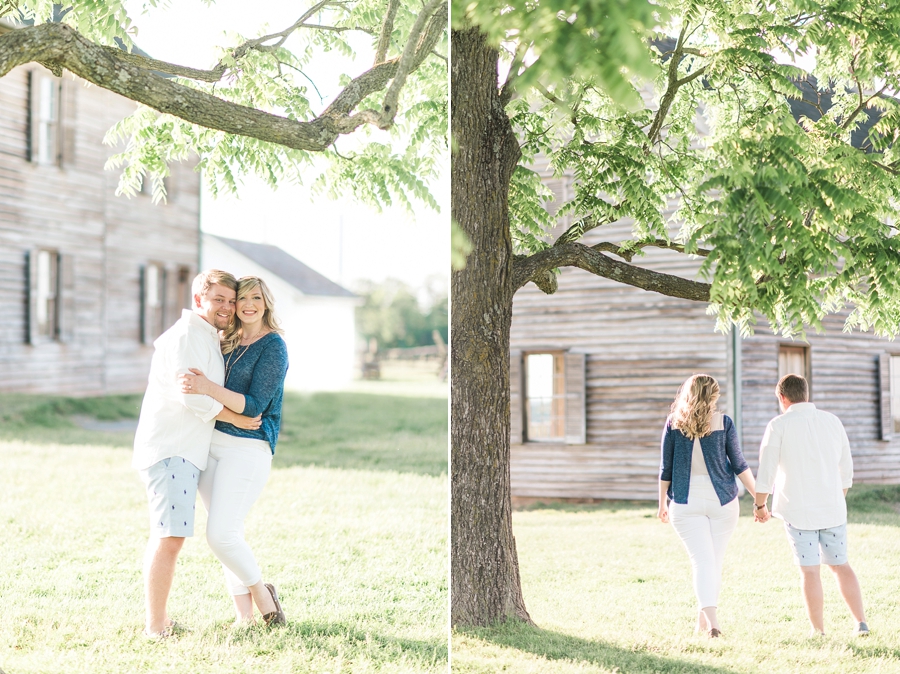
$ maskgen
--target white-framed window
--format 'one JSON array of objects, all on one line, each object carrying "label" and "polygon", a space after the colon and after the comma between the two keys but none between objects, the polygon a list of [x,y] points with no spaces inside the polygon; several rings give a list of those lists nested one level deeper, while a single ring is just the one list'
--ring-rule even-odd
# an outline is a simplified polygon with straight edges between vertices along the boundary
[{"label": "white-framed window", "polygon": [[36,302],[35,306],[36,334],[40,337],[51,340],[57,339],[59,332],[58,308],[59,286],[59,257],[56,251],[42,249],[37,251],[36,260]]},{"label": "white-framed window", "polygon": [[523,352],[513,351],[510,355],[510,438],[512,443],[535,442],[582,444],[586,443],[586,427],[585,354],[548,350]]},{"label": "white-framed window", "polygon": [[565,437],[566,392],[564,359],[562,353],[530,353],[525,355],[525,386],[526,438],[530,441],[563,441]]}]

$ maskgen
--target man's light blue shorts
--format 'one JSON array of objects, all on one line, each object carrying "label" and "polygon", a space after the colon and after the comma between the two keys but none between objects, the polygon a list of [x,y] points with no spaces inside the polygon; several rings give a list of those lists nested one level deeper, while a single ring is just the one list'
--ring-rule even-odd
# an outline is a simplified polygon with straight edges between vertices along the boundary
[{"label": "man's light blue shorts", "polygon": [[161,460],[147,469],[139,471],[147,490],[150,514],[151,536],[160,537],[188,537],[193,536],[196,496],[200,470],[190,462],[177,456]]},{"label": "man's light blue shorts", "polygon": [[818,530],[803,530],[795,528],[785,521],[785,530],[795,558],[795,563],[800,566],[817,566],[821,564],[832,566],[842,565],[848,562],[846,523],[836,527]]}]

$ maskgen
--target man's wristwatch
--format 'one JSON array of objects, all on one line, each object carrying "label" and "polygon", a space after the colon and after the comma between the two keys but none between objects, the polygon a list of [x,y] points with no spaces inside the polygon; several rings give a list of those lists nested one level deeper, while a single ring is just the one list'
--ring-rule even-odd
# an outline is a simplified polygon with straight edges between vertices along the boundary
[{"label": "man's wristwatch", "polygon": [[762,505],[756,504],[754,502],[754,507],[757,511],[761,509],[766,507],[767,504],[766,503],[760,504]]}]

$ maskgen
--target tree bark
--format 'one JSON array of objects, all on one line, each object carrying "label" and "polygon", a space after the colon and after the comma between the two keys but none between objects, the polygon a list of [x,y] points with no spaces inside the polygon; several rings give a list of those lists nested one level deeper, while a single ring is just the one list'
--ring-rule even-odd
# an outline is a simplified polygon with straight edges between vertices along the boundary
[{"label": "tree bark", "polygon": [[464,269],[452,274],[451,437],[451,622],[455,625],[489,625],[512,617],[530,622],[522,595],[511,517],[510,469],[509,350],[513,292],[513,257],[508,215],[508,193],[511,176],[521,153],[498,93],[498,52],[488,46],[484,36],[476,28],[451,32],[451,130],[456,144],[451,170],[452,218],[465,231],[473,247]]}]

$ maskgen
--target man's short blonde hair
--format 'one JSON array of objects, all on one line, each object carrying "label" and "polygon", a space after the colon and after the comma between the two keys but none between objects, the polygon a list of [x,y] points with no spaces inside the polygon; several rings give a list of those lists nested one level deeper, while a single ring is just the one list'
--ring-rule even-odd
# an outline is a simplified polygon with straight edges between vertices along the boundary
[{"label": "man's short blonde hair", "polygon": [[200,295],[204,296],[212,285],[217,284],[222,285],[236,292],[237,288],[237,281],[233,275],[227,272],[215,269],[208,269],[200,272],[194,279],[192,283],[192,296]]},{"label": "man's short blonde hair", "polygon": [[781,378],[776,387],[776,392],[792,403],[808,402],[809,398],[809,388],[807,380],[803,377],[795,374],[789,374]]}]

